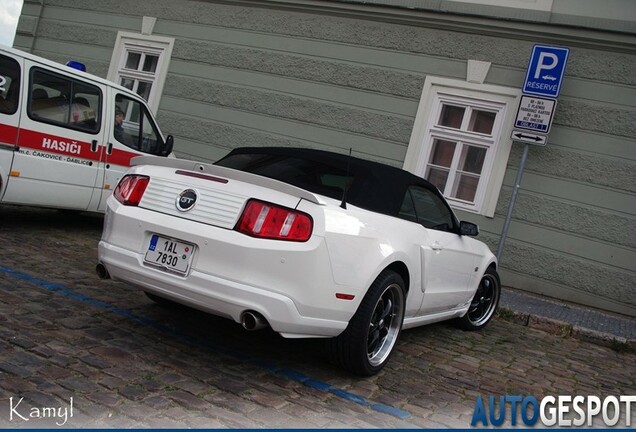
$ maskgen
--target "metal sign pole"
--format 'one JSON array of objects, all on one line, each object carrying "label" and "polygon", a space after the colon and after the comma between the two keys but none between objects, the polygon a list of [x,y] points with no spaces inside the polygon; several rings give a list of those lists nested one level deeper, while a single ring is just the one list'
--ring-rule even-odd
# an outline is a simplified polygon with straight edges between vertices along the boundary
[{"label": "metal sign pole", "polygon": [[523,175],[530,145],[526,143],[524,146],[516,179],[507,214],[499,242],[496,255],[498,261],[500,264],[501,256],[503,251],[505,240],[507,236],[512,215]]},{"label": "metal sign pole", "polygon": [[496,258],[500,261],[508,231],[526,163],[530,144],[545,146],[547,142],[547,135],[550,130],[555,109],[569,54],[569,48],[535,44],[533,48],[527,70],[514,126],[511,137],[514,142],[523,143],[524,147],[510,203],[497,249]]}]

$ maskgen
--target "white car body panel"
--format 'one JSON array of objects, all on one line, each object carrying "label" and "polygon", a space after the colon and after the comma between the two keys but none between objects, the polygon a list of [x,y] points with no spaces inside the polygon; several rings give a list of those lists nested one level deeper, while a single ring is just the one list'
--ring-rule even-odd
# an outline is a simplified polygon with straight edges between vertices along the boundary
[{"label": "white car body panel", "polygon": [[[273,330],[286,337],[331,337],[339,335],[347,326],[370,286],[382,271],[391,266],[405,270],[408,275],[404,329],[464,315],[486,268],[495,262],[495,258],[484,244],[466,236],[427,229],[416,223],[349,205],[344,210],[338,201],[274,180],[232,169],[190,161],[146,157],[134,159],[128,174],[149,175],[150,183],[138,207],[124,205],[111,196],[108,200],[103,234],[99,246],[99,262],[103,264],[112,278],[124,281],[151,293],[240,322],[242,313],[253,310],[263,315]],[[313,218],[314,226],[311,238],[306,243],[254,238],[233,230],[249,197],[263,200],[307,213]],[[153,233],[196,245],[191,267],[185,275],[173,274],[144,263],[144,256]],[[199,192],[200,202],[187,214],[176,209],[175,200],[180,191],[191,188]],[[176,175],[176,169],[228,181]],[[336,294],[353,295],[351,300],[337,298]]]}]

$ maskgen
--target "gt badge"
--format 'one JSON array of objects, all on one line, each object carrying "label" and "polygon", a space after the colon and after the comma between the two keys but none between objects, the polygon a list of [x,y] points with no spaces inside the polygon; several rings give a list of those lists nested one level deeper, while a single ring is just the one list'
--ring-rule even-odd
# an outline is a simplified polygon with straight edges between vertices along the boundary
[{"label": "gt badge", "polygon": [[192,189],[187,189],[179,194],[176,200],[176,208],[180,211],[185,212],[191,210],[194,206],[197,200],[198,196],[197,192]]}]

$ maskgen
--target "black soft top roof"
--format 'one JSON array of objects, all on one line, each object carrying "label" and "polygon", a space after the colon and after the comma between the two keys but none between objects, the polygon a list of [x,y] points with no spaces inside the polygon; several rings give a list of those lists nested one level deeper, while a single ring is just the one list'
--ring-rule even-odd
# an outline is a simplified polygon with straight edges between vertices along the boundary
[{"label": "black soft top roof", "polygon": [[431,190],[439,195],[437,188],[422,178],[404,170],[380,163],[331,152],[313,149],[277,147],[244,147],[232,150],[228,155],[216,162],[216,164],[230,167],[271,177],[317,193],[340,199],[343,193],[324,193],[319,190],[312,190],[311,185],[288,178],[279,178],[275,175],[268,175],[257,171],[255,167],[250,165],[236,166],[237,155],[256,155],[271,156],[273,160],[295,159],[312,162],[317,166],[336,169],[341,173],[349,173],[349,177],[354,177],[351,185],[347,192],[347,202],[359,207],[372,211],[397,217],[407,189],[413,185],[418,185]]}]

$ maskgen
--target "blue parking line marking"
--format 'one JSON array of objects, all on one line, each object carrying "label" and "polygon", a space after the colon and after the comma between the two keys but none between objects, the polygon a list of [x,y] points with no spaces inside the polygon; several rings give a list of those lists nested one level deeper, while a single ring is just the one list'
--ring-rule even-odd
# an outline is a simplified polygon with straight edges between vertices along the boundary
[{"label": "blue parking line marking", "polygon": [[331,389],[331,385],[323,382],[321,381],[317,381],[312,379],[306,380],[308,381],[303,382],[303,384],[309,387],[322,391],[328,391]]},{"label": "blue parking line marking", "polygon": [[370,407],[371,409],[391,415],[399,418],[404,420],[409,418],[412,415],[408,412],[394,407],[380,404],[372,404]]},{"label": "blue parking line marking", "polygon": [[368,401],[364,397],[348,392],[344,391],[340,389],[331,389],[330,392],[331,393],[342,398],[346,399],[358,404],[367,406]]},{"label": "blue parking line marking", "polygon": [[292,380],[300,382],[304,384],[311,379],[310,378],[304,374],[294,370],[286,369],[281,369],[278,373]]},{"label": "blue parking line marking", "polygon": [[170,334],[182,342],[203,347],[212,352],[228,355],[251,365],[256,366],[275,374],[280,375],[314,389],[327,392],[341,398],[369,408],[404,420],[411,417],[410,413],[401,409],[373,402],[362,396],[341,389],[335,388],[330,384],[314,379],[298,371],[292,369],[282,368],[266,360],[255,358],[238,351],[228,349],[187,335],[153,320],[137,315],[130,311],[90,297],[67,288],[61,284],[53,283],[7,267],[0,266],[0,272],[15,279],[21,280],[88,305],[117,314],[160,332]]}]

